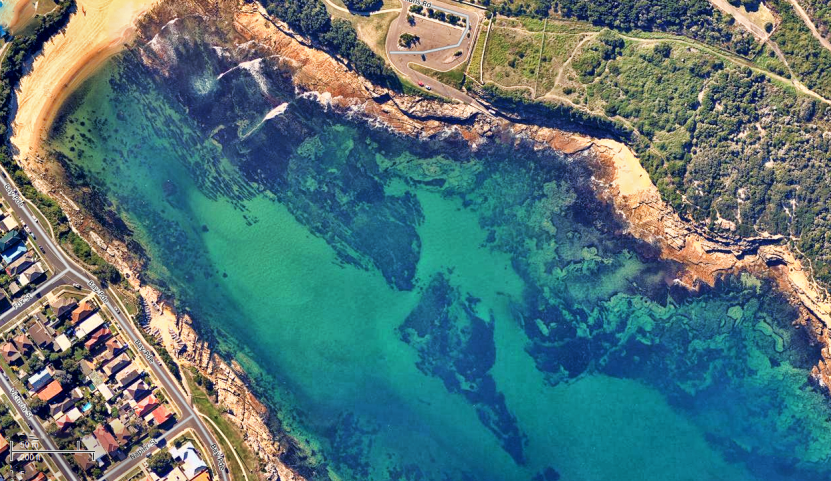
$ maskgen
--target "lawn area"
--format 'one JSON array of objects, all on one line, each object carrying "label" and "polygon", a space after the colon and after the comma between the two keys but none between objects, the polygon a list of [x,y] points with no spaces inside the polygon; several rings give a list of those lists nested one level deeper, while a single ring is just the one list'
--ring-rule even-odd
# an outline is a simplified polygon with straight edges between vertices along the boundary
[{"label": "lawn area", "polygon": [[514,86],[533,86],[538,62],[540,45],[543,37],[542,33],[527,33],[520,30],[499,27],[495,25],[491,30],[485,55],[484,67],[484,81],[492,81],[507,87]]},{"label": "lawn area", "polygon": [[482,56],[484,51],[487,34],[487,31],[490,20],[484,20],[484,21],[475,45],[469,62],[468,75],[476,81],[481,83],[481,70],[480,68]]},{"label": "lawn area", "polygon": [[[350,14],[334,9],[328,3],[324,3],[330,15],[333,19],[343,19],[352,23],[358,33],[358,37],[362,40],[376,53],[385,58],[385,44],[387,33],[391,24],[398,16],[398,12],[391,12],[386,14],[367,16]],[[394,4],[391,8],[400,6],[399,0],[392,0]],[[338,0],[331,0],[341,6],[343,3]],[[386,0],[385,4],[384,9],[388,8],[386,5],[390,0]]]},{"label": "lawn area", "polygon": [[[186,369],[184,377],[192,394],[192,400],[195,407],[213,421],[230,441],[233,446],[228,446],[223,437],[218,432],[216,437],[226,455],[225,460],[235,481],[244,481],[243,470],[248,474],[250,480],[257,479],[257,474],[251,467],[260,465],[257,457],[248,447],[238,430],[223,416],[221,411],[210,399],[202,387],[196,385],[193,379],[193,372]],[[246,466],[240,466],[234,455],[234,450]],[[206,423],[211,430],[216,431],[210,423]]]},{"label": "lawn area", "polygon": [[415,70],[421,73],[436,79],[445,84],[453,87],[457,89],[462,89],[466,79],[465,71],[468,65],[465,63],[445,72],[437,71],[421,65],[413,64],[410,66]]}]

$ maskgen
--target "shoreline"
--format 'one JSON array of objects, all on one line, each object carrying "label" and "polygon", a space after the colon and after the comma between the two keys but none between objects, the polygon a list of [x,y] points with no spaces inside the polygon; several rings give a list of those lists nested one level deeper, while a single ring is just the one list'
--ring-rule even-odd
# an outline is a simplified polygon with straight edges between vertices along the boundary
[{"label": "shoreline", "polygon": [[27,21],[34,17],[36,13],[36,9],[31,0],[20,0],[14,7],[10,21],[7,30],[13,34],[15,33],[19,26],[18,24],[23,20],[24,15],[28,16]]},{"label": "shoreline", "polygon": [[[741,242],[706,235],[698,227],[683,221],[662,198],[632,150],[620,142],[544,127],[485,117],[470,106],[443,103],[391,93],[368,82],[327,54],[312,47],[283,24],[264,19],[261,8],[242,3],[236,6],[232,23],[242,37],[262,43],[295,65],[293,81],[301,95],[341,114],[355,116],[368,123],[413,138],[430,139],[451,132],[466,140],[474,150],[490,138],[509,133],[514,141],[530,139],[538,149],[551,148],[571,156],[591,156],[600,162],[596,189],[599,199],[609,202],[625,221],[630,235],[660,248],[662,258],[680,262],[684,269],[676,282],[694,291],[701,283],[712,285],[719,276],[748,272],[770,277],[800,310],[801,324],[810,328],[815,340],[823,344],[822,357],[811,376],[831,396],[831,345],[825,328],[831,325],[831,306],[798,257],[781,243],[782,238],[762,237]],[[18,160],[37,188],[60,204],[76,231],[90,242],[90,246],[122,272],[136,291],[152,304],[159,303],[161,311],[151,309],[151,323],[161,331],[167,351],[184,366],[194,366],[217,384],[220,405],[231,407],[233,414],[226,416],[241,430],[257,455],[268,465],[267,473],[279,475],[280,479],[298,481],[304,479],[279,460],[281,454],[275,434],[268,427],[271,414],[253,395],[243,370],[232,360],[221,359],[198,334],[189,316],[179,316],[157,288],[140,283],[138,273],[141,267],[124,243],[95,223],[66,196],[65,188],[46,164],[33,161],[42,155],[39,145],[64,100],[90,73],[122,48],[118,38],[77,61],[74,69],[55,83],[58,93],[43,98],[30,116],[29,133],[18,134],[19,116],[15,118],[13,142],[20,148]],[[47,74],[37,69],[45,63],[56,62],[63,56],[48,57],[45,51],[32,66],[36,79],[24,78],[19,90],[30,97],[37,94]],[[181,358],[170,328],[189,346]],[[121,35],[134,36],[137,30],[130,25]],[[101,0],[79,0],[79,6]],[[60,36],[48,44],[60,42]],[[72,32],[68,27],[64,39]]]},{"label": "shoreline", "polygon": [[64,30],[46,43],[41,53],[35,58],[30,71],[21,81],[18,91],[18,108],[12,126],[14,132],[10,140],[19,155],[26,157],[36,153],[39,144],[47,133],[62,104],[73,90],[110,57],[123,49],[136,35],[135,23],[160,0],[77,0],[77,7]]}]

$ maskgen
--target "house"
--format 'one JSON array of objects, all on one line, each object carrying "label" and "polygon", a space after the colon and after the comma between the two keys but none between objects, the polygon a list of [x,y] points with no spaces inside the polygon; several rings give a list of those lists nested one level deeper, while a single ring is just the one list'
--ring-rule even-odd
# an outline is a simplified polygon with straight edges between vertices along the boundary
[{"label": "house", "polygon": [[52,381],[52,373],[46,368],[37,373],[31,376],[28,380],[29,384],[34,391],[38,391]]},{"label": "house", "polygon": [[211,481],[210,473],[206,470],[201,472],[196,476],[189,481]]},{"label": "house", "polygon": [[81,400],[83,396],[79,388],[75,388],[70,393],[62,402],[49,405],[49,412],[51,416],[56,417],[69,411],[75,406],[77,402]]},{"label": "house", "polygon": [[[77,339],[83,339],[103,325],[105,321],[98,311],[94,314],[89,316],[75,328],[75,332]],[[75,312],[73,311],[73,317]]]},{"label": "house", "polygon": [[178,466],[169,472],[164,481],[189,481],[189,479],[182,470]]},{"label": "house", "polygon": [[[101,461],[107,453],[93,435],[87,435],[80,440],[86,449],[94,452],[92,454],[94,461],[100,465],[104,464]],[[83,455],[89,459],[88,454]]]},{"label": "house", "polygon": [[111,336],[111,331],[106,326],[102,326],[93,332],[89,337],[84,343],[84,348],[91,349],[100,342],[107,338]]},{"label": "house", "polygon": [[55,350],[61,350],[59,351],[64,352],[72,347],[72,343],[69,339],[65,334],[61,334],[55,338],[54,345],[57,349]]},{"label": "house", "polygon": [[92,433],[98,442],[110,456],[111,456],[119,450],[119,446],[112,434],[109,433],[106,428],[103,424],[99,424]]},{"label": "house", "polygon": [[111,429],[115,438],[119,445],[119,446],[123,446],[128,443],[133,434],[132,429],[127,426],[126,427],[120,419],[116,419],[109,422],[110,429]]},{"label": "house", "polygon": [[0,237],[0,251],[4,251],[13,246],[19,242],[18,231],[17,229],[13,229],[4,235],[5,236]]},{"label": "house", "polygon": [[77,302],[74,298],[66,297],[60,297],[50,293],[47,297],[50,306],[54,314],[58,317],[62,317],[73,310],[77,306]]},{"label": "house", "polygon": [[159,406],[159,402],[155,395],[152,394],[147,397],[141,401],[136,404],[135,409],[136,413],[139,417],[143,417],[150,413],[154,409]]},{"label": "house", "polygon": [[35,263],[35,260],[31,253],[27,253],[8,265],[5,270],[10,277],[14,277],[21,274]]},{"label": "house", "polygon": [[82,303],[71,312],[71,321],[74,326],[91,315],[95,310],[94,306],[89,301],[85,301]]},{"label": "house", "polygon": [[68,411],[59,413],[59,415],[54,418],[59,430],[63,431],[67,427],[73,424],[82,417],[81,411],[76,407],[71,407]]},{"label": "house", "polygon": [[4,232],[9,232],[19,228],[19,224],[13,216],[7,214],[0,223]]},{"label": "house", "polygon": [[18,277],[18,281],[22,287],[24,286],[37,281],[42,278],[45,274],[44,270],[40,263],[36,263],[27,269]]},{"label": "house", "polygon": [[43,325],[40,321],[36,321],[32,327],[28,331],[29,336],[36,345],[41,348],[45,348],[52,345],[54,341],[54,336],[50,333],[50,329]]},{"label": "house", "polygon": [[79,366],[82,372],[85,376],[89,377],[91,373],[95,371],[95,368],[93,364],[89,361],[85,359],[81,359],[83,360],[79,361]]},{"label": "house", "polygon": [[102,367],[104,374],[108,376],[113,376],[113,375],[129,365],[133,363],[126,353],[122,353],[115,357]]},{"label": "house", "polygon": [[115,395],[106,383],[102,383],[97,386],[97,390],[102,396],[106,402],[109,402]]},{"label": "house", "polygon": [[173,417],[173,415],[164,405],[160,405],[149,414],[150,415],[145,416],[145,420],[150,424],[154,424],[158,426],[162,425]]},{"label": "house", "polygon": [[192,443],[193,442],[187,442],[187,443],[178,448],[170,448],[170,453],[174,460],[182,463],[181,467],[188,479],[192,479],[200,473],[208,469],[207,465],[202,461]]},{"label": "house", "polygon": [[90,458],[90,455],[86,453],[74,453],[73,457],[76,463],[81,468],[82,472],[86,472],[94,466],[94,464]]},{"label": "house", "polygon": [[17,347],[20,353],[25,356],[30,354],[34,349],[34,345],[28,338],[25,334],[21,334],[13,338],[13,341]]},{"label": "house", "polygon": [[6,439],[0,433],[0,454],[4,453],[4,452],[8,449],[9,445]]},{"label": "house", "polygon": [[4,250],[0,254],[0,256],[5,263],[9,264],[15,261],[25,254],[28,250],[27,246],[23,243],[16,243],[16,244]]},{"label": "house", "polygon": [[94,371],[88,375],[88,377],[90,381],[93,385],[95,387],[105,384],[105,380],[101,373],[97,372],[98,371]]},{"label": "house", "polygon": [[122,388],[126,387],[133,383],[136,380],[141,377],[141,374],[135,370],[131,364],[131,368],[126,368],[119,372],[115,377],[116,380]]},{"label": "house", "polygon": [[11,342],[5,342],[0,348],[0,353],[4,359],[8,364],[12,364],[16,363],[21,360],[21,355],[16,346]]},{"label": "house", "polygon": [[127,397],[136,401],[139,401],[151,393],[151,392],[147,385],[142,381],[140,381],[128,387],[125,391]]},{"label": "house", "polygon": [[125,346],[118,338],[112,337],[106,341],[105,346],[107,353],[114,357],[114,356],[124,350]]},{"label": "house", "polygon": [[42,472],[38,472],[36,476],[29,481],[47,481],[48,478],[47,478],[46,474]]},{"label": "house", "polygon": [[59,382],[54,380],[45,387],[39,391],[37,393],[38,398],[45,402],[49,402],[64,391]]}]

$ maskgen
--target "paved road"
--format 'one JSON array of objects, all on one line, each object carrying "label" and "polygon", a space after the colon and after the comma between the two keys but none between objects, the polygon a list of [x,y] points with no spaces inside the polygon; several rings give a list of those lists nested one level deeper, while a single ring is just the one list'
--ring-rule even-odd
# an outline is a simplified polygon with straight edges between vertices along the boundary
[{"label": "paved road", "polygon": [[[120,478],[134,469],[146,460],[148,456],[153,454],[161,448],[157,446],[153,446],[134,458],[128,457],[102,476],[98,481],[113,481]],[[157,443],[163,448],[171,440],[190,428],[195,431],[196,423],[193,418],[186,418],[182,421],[179,421],[176,425],[157,439]]]},{"label": "paved road", "polygon": [[[12,385],[5,373],[0,373],[0,386],[12,405],[19,415],[24,420],[37,436],[41,442],[41,447],[50,450],[55,450],[59,449],[45,431],[40,423],[34,415],[28,418],[19,405],[14,400],[15,396],[13,393],[23,398],[23,394],[18,392]],[[78,476],[74,473],[63,456],[56,454],[49,455],[67,480],[78,480]]]},{"label": "paved road", "polygon": [[[42,246],[43,256],[54,269],[55,275],[41,286],[27,299],[0,317],[0,327],[37,301],[44,294],[57,286],[77,283],[96,292],[102,301],[108,303],[118,325],[133,344],[134,350],[153,353],[153,362],[148,362],[154,375],[169,394],[169,401],[175,404],[185,420],[190,423],[206,449],[210,450],[212,445],[220,446],[193,409],[188,400],[183,394],[176,380],[171,377],[152,347],[146,344],[134,325],[115,305],[108,301],[103,287],[97,279],[62,251],[45,232],[44,227],[37,222],[28,205],[22,201],[22,196],[11,181],[5,169],[0,168],[0,193],[6,202],[23,221],[27,223],[32,230],[37,243]],[[33,428],[44,441],[52,442],[39,424],[35,422]],[[223,481],[228,481],[228,472],[222,471],[217,474]],[[206,459],[207,463],[216,466],[215,459]],[[108,474],[104,476],[110,481],[117,479]],[[78,479],[73,474],[68,479]],[[204,456],[212,457],[210,452]],[[66,463],[61,456],[61,462]]]},{"label": "paved road", "polygon": [[[410,78],[416,85],[420,80],[426,86],[430,86],[432,91],[447,98],[451,98],[472,106],[486,113],[488,109],[481,102],[467,94],[412,69],[409,64],[421,61],[422,56],[418,54],[396,54],[390,55],[389,52],[398,51],[398,33],[407,23],[407,18],[409,3],[404,0],[399,0],[403,3],[398,17],[390,27],[385,44],[387,59],[392,66],[403,75]],[[470,17],[471,36],[466,55],[470,56],[482,23],[482,12],[472,9],[463,9],[458,6],[433,0],[432,4],[448,11],[458,12],[463,10],[466,16]],[[442,52],[435,52],[427,55],[439,56],[446,55]]]}]

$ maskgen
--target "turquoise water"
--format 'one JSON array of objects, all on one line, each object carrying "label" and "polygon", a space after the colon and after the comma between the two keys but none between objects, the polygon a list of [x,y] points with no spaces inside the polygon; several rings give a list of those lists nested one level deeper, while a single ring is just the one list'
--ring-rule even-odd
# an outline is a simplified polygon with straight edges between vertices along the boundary
[{"label": "turquoise water", "polygon": [[[650,248],[619,234],[621,226],[593,194],[587,158],[569,159],[496,144],[474,155],[453,139],[432,144],[399,139],[327,113],[311,102],[295,99],[279,64],[265,60],[254,70],[236,69],[217,79],[240,61],[256,58],[259,52],[212,48],[226,40],[203,25],[178,21],[150,48],[118,58],[86,83],[66,106],[52,134],[52,148],[84,194],[83,203],[103,224],[135,240],[132,248],[149,256],[147,279],[174,292],[182,308],[191,311],[220,350],[244,364],[282,427],[299,442],[285,457],[315,479],[502,480],[573,480],[828,479],[831,448],[828,401],[808,385],[808,372],[818,353],[791,324],[797,313],[763,281],[747,276],[727,279],[709,292],[695,297],[669,287],[677,267],[657,260]],[[267,112],[287,101],[286,113],[264,121]]]}]

